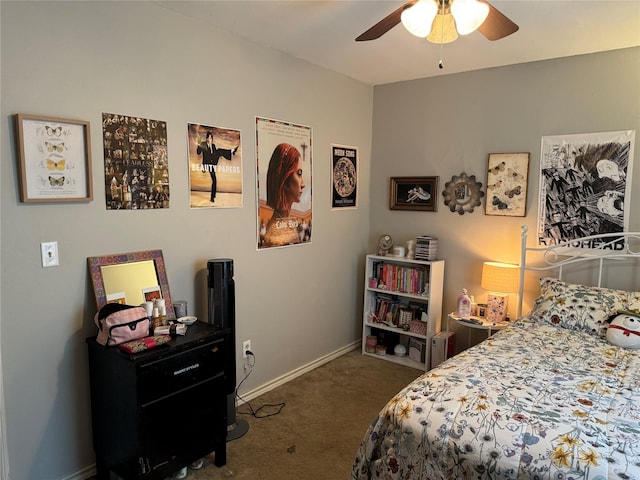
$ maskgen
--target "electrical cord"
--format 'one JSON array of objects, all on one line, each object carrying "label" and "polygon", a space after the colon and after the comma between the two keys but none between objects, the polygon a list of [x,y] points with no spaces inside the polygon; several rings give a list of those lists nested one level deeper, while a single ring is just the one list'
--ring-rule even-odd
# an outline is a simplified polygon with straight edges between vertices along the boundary
[{"label": "electrical cord", "polygon": [[[252,351],[248,350],[245,353],[247,357],[245,364],[245,371],[248,366],[248,371],[240,382],[236,388],[236,398],[248,406],[248,411],[242,411],[238,408],[238,413],[244,415],[251,415],[255,418],[265,418],[278,415],[287,404],[284,402],[273,404],[264,404],[257,409],[254,409],[250,402],[243,399],[238,392],[243,384],[251,374],[256,360],[255,355]],[[265,413],[260,413],[263,409],[272,408],[277,410]],[[250,364],[248,361],[249,357],[252,361]]]}]

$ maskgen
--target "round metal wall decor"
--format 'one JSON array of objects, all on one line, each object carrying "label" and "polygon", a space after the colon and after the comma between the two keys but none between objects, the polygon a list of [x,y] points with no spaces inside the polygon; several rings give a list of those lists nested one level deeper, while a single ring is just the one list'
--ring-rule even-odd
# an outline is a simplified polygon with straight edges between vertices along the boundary
[{"label": "round metal wall decor", "polygon": [[445,189],[442,193],[444,197],[444,204],[449,207],[451,212],[456,212],[461,215],[467,212],[472,213],[474,208],[481,205],[481,199],[485,193],[481,191],[482,183],[476,181],[475,175],[469,176],[464,172],[459,175],[452,177],[451,181],[445,183]]}]

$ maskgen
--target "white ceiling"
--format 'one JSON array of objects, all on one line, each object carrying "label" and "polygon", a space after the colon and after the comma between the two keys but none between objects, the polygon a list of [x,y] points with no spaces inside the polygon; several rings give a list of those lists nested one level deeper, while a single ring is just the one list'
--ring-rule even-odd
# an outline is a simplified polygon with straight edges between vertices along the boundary
[{"label": "white ceiling", "polygon": [[[344,74],[367,84],[374,85],[493,67],[630,47],[640,45],[640,0],[520,0],[510,1],[494,0],[489,2],[521,27],[515,34],[491,43],[477,31],[443,47],[412,36],[400,24],[375,41],[355,42],[355,38],[404,3],[400,1],[379,0],[297,1],[292,0],[224,1],[205,1],[157,1],[153,3],[204,23],[229,31],[258,43],[280,50],[310,62]],[[437,67],[442,56],[444,66],[442,70]]]}]

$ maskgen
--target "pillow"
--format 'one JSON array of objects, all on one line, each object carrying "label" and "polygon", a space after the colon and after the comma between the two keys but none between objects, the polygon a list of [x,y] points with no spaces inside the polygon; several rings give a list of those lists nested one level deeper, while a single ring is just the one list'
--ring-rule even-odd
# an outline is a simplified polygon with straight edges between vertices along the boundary
[{"label": "pillow", "polygon": [[631,298],[629,292],[599,287],[595,287],[569,283],[553,278],[544,278],[540,279],[541,287],[541,295],[535,300],[531,317],[563,328],[585,332],[604,339],[609,318],[616,315],[618,311],[627,309]]},{"label": "pillow", "polygon": [[640,292],[628,292],[626,310],[640,312]]},{"label": "pillow", "polygon": [[613,318],[606,333],[606,339],[610,344],[624,348],[636,350],[640,349],[640,312],[627,311],[623,311]]}]

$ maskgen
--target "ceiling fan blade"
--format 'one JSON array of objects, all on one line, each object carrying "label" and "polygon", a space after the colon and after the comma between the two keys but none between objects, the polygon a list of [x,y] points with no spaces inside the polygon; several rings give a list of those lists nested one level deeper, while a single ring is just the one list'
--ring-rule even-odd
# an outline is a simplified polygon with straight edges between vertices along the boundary
[{"label": "ceiling fan blade", "polygon": [[516,24],[485,0],[479,0],[488,5],[490,10],[487,18],[477,30],[490,41],[498,40],[516,32],[520,28]]},{"label": "ceiling fan blade", "polygon": [[417,2],[417,0],[413,0],[406,3],[387,16],[356,38],[356,41],[367,41],[379,38],[401,22],[401,15],[404,9],[405,9]]}]

